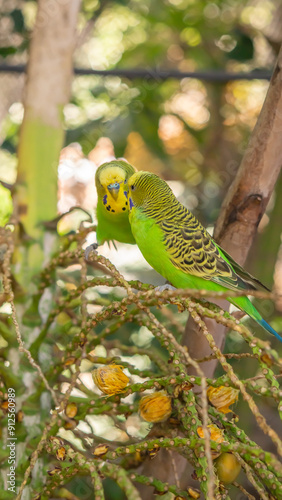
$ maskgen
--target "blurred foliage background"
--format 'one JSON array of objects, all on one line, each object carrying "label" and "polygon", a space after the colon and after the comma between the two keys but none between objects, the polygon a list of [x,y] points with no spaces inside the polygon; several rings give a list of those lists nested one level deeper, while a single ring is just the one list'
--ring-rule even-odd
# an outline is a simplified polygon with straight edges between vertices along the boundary
[{"label": "blurred foliage background", "polygon": [[[179,180],[185,185],[185,202],[193,209],[206,225],[214,222],[224,195],[235,173],[262,105],[268,85],[266,80],[243,80],[220,83],[211,83],[189,78],[150,79],[89,76],[76,76],[73,82],[71,102],[65,107],[66,144],[79,142],[85,155],[89,155],[101,137],[108,137],[113,143],[116,157],[124,156],[139,169],[149,168],[168,179]],[[152,2],[96,1],[83,1],[79,22],[79,35],[74,57],[75,67],[107,70],[112,68],[177,69],[181,71],[208,70],[212,72],[219,69],[228,72],[249,72],[253,70],[272,70],[281,36],[281,6],[279,1],[224,1],[210,2],[185,0],[181,1]],[[12,184],[15,179],[15,155],[18,139],[18,131],[23,115],[22,96],[24,75],[2,72],[0,76],[2,93],[0,109],[2,153],[0,179]],[[6,64],[27,63],[29,40],[36,14],[36,1],[20,1],[1,2],[1,41],[0,55]]]},{"label": "blurred foliage background", "polygon": [[[139,169],[150,170],[168,180],[179,198],[211,231],[226,192],[234,177],[263,103],[268,86],[267,78],[245,79],[214,82],[191,78],[144,78],[120,76],[74,75],[71,100],[64,110],[65,128],[65,146],[60,159],[58,209],[62,214],[77,204],[95,216],[94,172],[98,165],[114,157],[124,157]],[[210,72],[211,78],[217,71],[250,73],[254,70],[271,73],[282,39],[282,8],[280,0],[220,0],[209,2],[198,0],[147,0],[115,1],[83,0],[79,17],[78,36],[74,59],[75,68],[106,70],[111,69],[154,69]],[[9,72],[4,66],[27,64],[29,43],[35,21],[37,1],[0,0],[0,80],[1,90],[0,113],[1,126],[0,139],[0,226],[7,223],[12,212],[10,189],[16,179],[16,153],[23,114],[24,73]],[[282,182],[281,177],[258,229],[257,241],[245,267],[268,286],[282,294],[282,255],[281,238]],[[137,249],[119,244],[119,250],[104,248],[102,253],[111,259],[128,279],[137,277],[144,281],[158,284],[159,280],[142,260]],[[282,302],[259,301],[259,309],[276,330],[282,330]],[[131,325],[124,325],[122,343],[129,341],[141,348],[157,343],[143,327],[142,335]],[[61,270],[57,284],[63,291],[77,285],[76,269],[69,269],[68,274]],[[103,303],[103,295],[107,303],[115,299],[118,292],[103,288],[90,300],[96,300],[93,311]],[[256,375],[254,363],[231,362],[242,378]],[[240,353],[243,340],[234,331],[228,338],[225,350]],[[62,234],[76,228],[81,219],[77,216],[68,220],[64,218],[58,230]],[[69,319],[60,316],[56,325],[56,333],[59,344],[67,329]],[[275,405],[265,399],[261,410],[275,422]],[[254,437],[259,441],[253,420],[246,420],[242,424],[247,432],[253,431]],[[46,1],[46,15],[56,16],[56,3]],[[150,366],[147,357],[141,355],[136,362],[141,370]],[[240,402],[236,411],[245,413],[245,403]],[[5,303],[0,310],[1,315],[7,314]]]},{"label": "blurred foliage background", "polygon": [[[74,77],[71,100],[64,110],[66,135],[64,144],[79,143],[80,147],[72,148],[64,152],[59,175],[61,189],[59,209],[62,213],[77,204],[93,213],[95,191],[88,185],[98,164],[113,157],[124,157],[139,169],[148,169],[172,181],[176,195],[192,210],[205,226],[212,226],[218,214],[224,196],[235,174],[262,105],[268,86],[267,79],[209,82],[191,78],[142,78],[82,75]],[[99,70],[120,69],[158,69],[186,71],[208,71],[211,76],[218,70],[225,72],[243,72],[249,75],[252,70],[271,71],[281,42],[282,8],[279,0],[219,1],[211,2],[187,0],[160,1],[101,1],[83,0],[79,18],[78,37],[74,58],[74,67]],[[2,64],[13,65],[27,63],[29,42],[36,15],[36,1],[1,1],[0,54],[2,60],[0,78],[2,93],[0,106],[1,136],[0,181],[13,184],[16,178],[16,151],[23,112],[23,96],[24,74],[4,72]],[[251,253],[247,267],[270,287],[282,290],[282,264],[278,257],[280,245],[281,180],[259,227],[256,251]],[[10,193],[1,187],[0,222],[4,223],[11,212]],[[55,2],[46,3],[46,16],[57,15]],[[270,226],[268,218],[277,204]],[[267,260],[264,244],[267,240]],[[86,163],[85,156],[92,162]]]}]

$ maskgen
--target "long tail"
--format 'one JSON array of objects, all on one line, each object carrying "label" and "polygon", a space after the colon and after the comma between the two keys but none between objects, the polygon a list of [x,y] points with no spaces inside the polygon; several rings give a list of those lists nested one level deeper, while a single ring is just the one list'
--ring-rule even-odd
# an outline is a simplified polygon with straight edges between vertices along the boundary
[{"label": "long tail", "polygon": [[282,337],[262,318],[260,320],[256,319],[257,322],[268,332],[272,334],[281,342],[282,342]]},{"label": "long tail", "polygon": [[238,307],[243,311],[249,315],[252,319],[262,326],[265,330],[273,335],[281,342],[282,342],[282,337],[265,321],[252,303],[249,299],[248,297],[243,296],[241,297],[232,298],[228,299],[228,300],[237,307]]}]

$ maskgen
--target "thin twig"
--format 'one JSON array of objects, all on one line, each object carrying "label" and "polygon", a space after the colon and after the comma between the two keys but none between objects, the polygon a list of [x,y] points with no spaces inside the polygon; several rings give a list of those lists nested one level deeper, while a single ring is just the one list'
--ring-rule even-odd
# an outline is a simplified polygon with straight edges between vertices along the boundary
[{"label": "thin twig", "polygon": [[11,258],[14,248],[12,233],[8,236],[9,242],[9,247],[8,247],[4,257],[3,268],[3,284],[4,290],[7,296],[7,300],[11,306],[12,314],[11,314],[16,333],[16,337],[19,345],[19,351],[24,352],[28,359],[30,364],[37,371],[45,386],[48,391],[50,392],[55,403],[58,407],[59,403],[55,391],[51,388],[39,365],[35,361],[32,356],[29,350],[24,347],[24,343],[21,334],[16,314],[16,310],[14,302],[14,295],[11,284],[10,265]]}]

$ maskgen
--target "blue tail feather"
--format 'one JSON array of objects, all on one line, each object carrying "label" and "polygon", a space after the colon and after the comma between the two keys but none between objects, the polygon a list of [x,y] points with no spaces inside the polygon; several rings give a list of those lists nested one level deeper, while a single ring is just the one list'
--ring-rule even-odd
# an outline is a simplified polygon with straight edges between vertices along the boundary
[{"label": "blue tail feather", "polygon": [[256,319],[257,322],[267,331],[272,334],[281,342],[282,342],[282,338],[267,322],[263,319]]},{"label": "blue tail feather", "polygon": [[247,313],[250,317],[264,328],[267,332],[272,334],[273,335],[281,342],[282,342],[282,337],[263,319],[258,311],[248,297],[244,296],[239,297],[229,298],[228,299],[229,301],[237,307],[239,307],[243,312]]}]

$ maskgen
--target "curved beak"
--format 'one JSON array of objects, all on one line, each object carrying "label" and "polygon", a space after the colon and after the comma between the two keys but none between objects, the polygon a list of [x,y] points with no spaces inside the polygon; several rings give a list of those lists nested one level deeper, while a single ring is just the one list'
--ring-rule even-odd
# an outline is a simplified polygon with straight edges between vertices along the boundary
[{"label": "curved beak", "polygon": [[109,191],[109,192],[116,202],[116,200],[117,200],[120,188],[120,183],[116,182],[115,183],[109,184],[107,187]]}]

